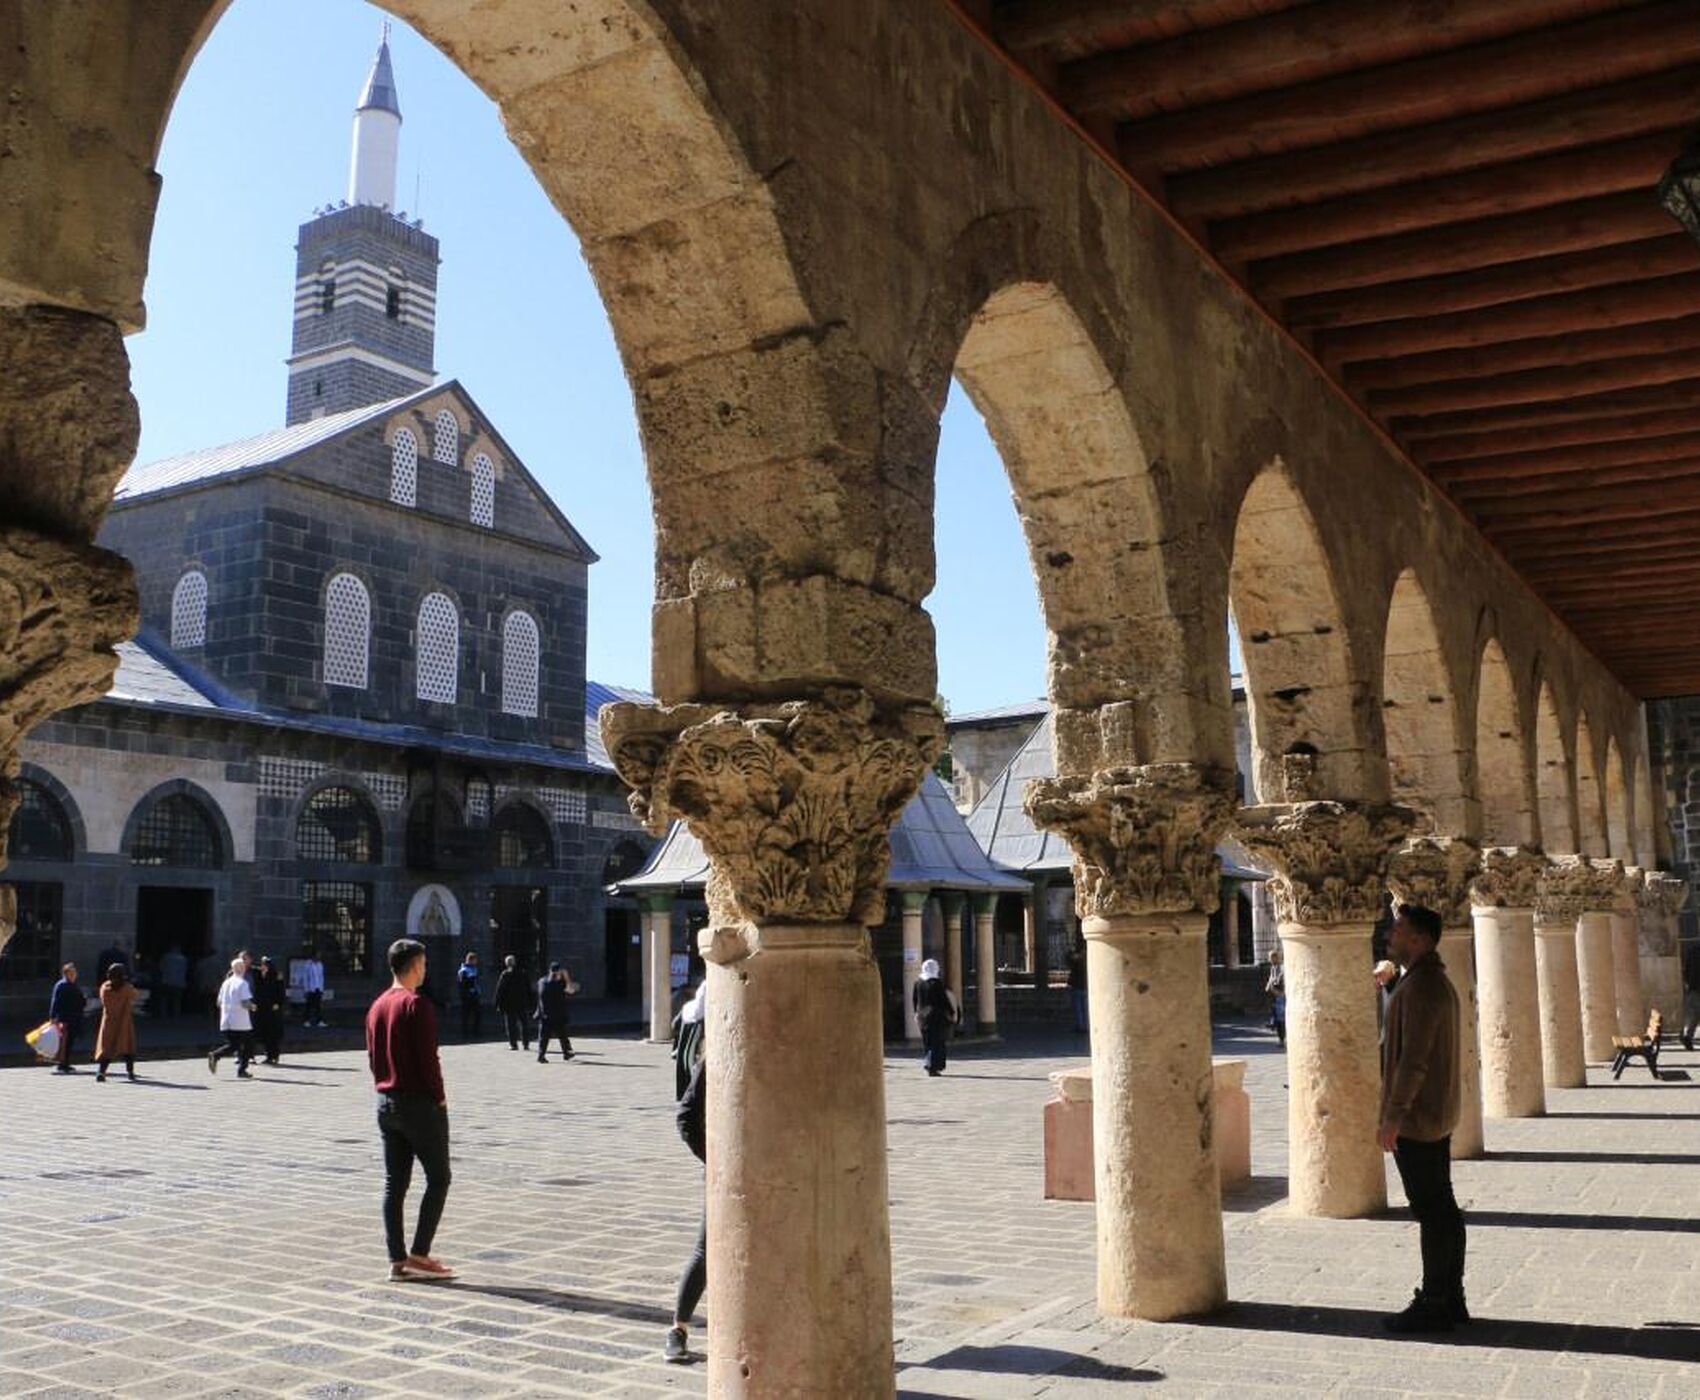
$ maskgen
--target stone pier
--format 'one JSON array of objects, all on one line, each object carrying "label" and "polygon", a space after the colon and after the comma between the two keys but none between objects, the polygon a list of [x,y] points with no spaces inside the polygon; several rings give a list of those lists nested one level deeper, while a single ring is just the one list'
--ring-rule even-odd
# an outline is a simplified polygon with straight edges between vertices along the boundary
[{"label": "stone pier", "polygon": [[1625,880],[1616,905],[1611,912],[1617,1034],[1624,1036],[1642,1034],[1647,1022],[1647,1005],[1642,983],[1640,955],[1640,936],[1637,897],[1644,888],[1645,871],[1638,867],[1625,867]]},{"label": "stone pier", "polygon": [[976,984],[976,1017],[978,1034],[995,1035],[997,1030],[996,965],[995,936],[997,897],[993,895],[977,895],[972,897],[974,916]]},{"label": "stone pier", "polygon": [[1528,847],[1492,847],[1482,851],[1481,871],[1472,887],[1484,1116],[1498,1118],[1537,1117],[1545,1112],[1537,970],[1533,921],[1538,881],[1546,862],[1540,852]]},{"label": "stone pier", "polygon": [[1647,871],[1638,901],[1641,920],[1641,963],[1644,993],[1649,1009],[1656,1008],[1661,1011],[1665,1027],[1673,1033],[1681,1027],[1683,1016],[1683,992],[1679,940],[1678,919],[1687,901],[1688,887],[1686,882],[1665,872]]},{"label": "stone pier", "polygon": [[1594,860],[1589,863],[1594,875],[1586,886],[1583,910],[1576,924],[1577,966],[1580,991],[1584,1054],[1589,1063],[1610,1063],[1615,1053],[1612,1040],[1617,1033],[1617,1002],[1612,913],[1624,884],[1623,866],[1615,860]]},{"label": "stone pier", "polygon": [[1541,1023],[1541,1049],[1544,1083],[1549,1088],[1576,1088],[1586,1084],[1586,1074],[1577,963],[1576,928],[1592,873],[1584,858],[1572,856],[1551,860],[1538,882],[1534,923]]}]

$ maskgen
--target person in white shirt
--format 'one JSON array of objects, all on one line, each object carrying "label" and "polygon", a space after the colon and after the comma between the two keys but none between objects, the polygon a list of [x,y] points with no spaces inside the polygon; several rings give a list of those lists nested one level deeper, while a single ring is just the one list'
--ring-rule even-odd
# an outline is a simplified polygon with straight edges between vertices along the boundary
[{"label": "person in white shirt", "polygon": [[315,952],[311,952],[296,967],[304,1000],[303,1025],[323,1027],[322,1007],[325,984],[324,965]]},{"label": "person in white shirt", "polygon": [[216,999],[219,1013],[219,1026],[224,1038],[224,1043],[210,1051],[208,1057],[209,1072],[216,1074],[218,1061],[226,1055],[235,1054],[237,1061],[238,1077],[251,1078],[248,1067],[252,1057],[252,1013],[254,1005],[253,993],[246,976],[248,963],[244,956],[239,956],[231,961],[229,974],[219,988]]}]

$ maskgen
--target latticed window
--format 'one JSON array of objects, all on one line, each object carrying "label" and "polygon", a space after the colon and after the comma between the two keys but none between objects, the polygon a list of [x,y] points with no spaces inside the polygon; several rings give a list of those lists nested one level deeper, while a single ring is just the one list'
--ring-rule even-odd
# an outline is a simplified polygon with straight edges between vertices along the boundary
[{"label": "latticed window", "polygon": [[364,975],[371,970],[372,915],[372,886],[346,881],[303,881],[302,886],[302,952],[317,954],[329,975]]},{"label": "latticed window", "polygon": [[495,478],[493,463],[487,455],[480,453],[474,458],[470,494],[470,518],[472,523],[486,527],[493,527]]},{"label": "latticed window", "polygon": [[368,664],[370,625],[370,602],[366,586],[354,575],[342,573],[331,578],[326,591],[324,641],[324,677],[326,684],[364,689],[368,683]]},{"label": "latticed window", "polygon": [[181,793],[168,795],[155,802],[139,822],[131,849],[131,862],[137,865],[214,869],[221,865],[220,844],[213,822],[200,803],[190,796]]},{"label": "latticed window", "polygon": [[380,847],[378,820],[365,800],[353,790],[343,787],[327,787],[313,794],[300,814],[296,830],[297,857],[303,861],[369,863],[377,860]]},{"label": "latticed window", "polygon": [[434,425],[433,448],[434,459],[439,463],[454,464],[458,459],[458,439],[459,427],[457,419],[451,411],[444,409],[437,414]]},{"label": "latticed window", "polygon": [[498,815],[494,824],[496,865],[504,869],[530,869],[547,868],[552,865],[552,845],[547,825],[535,810],[521,803],[515,803],[504,808]]},{"label": "latticed window", "polygon": [[415,506],[417,501],[417,473],[418,451],[417,442],[411,429],[400,428],[395,435],[392,444],[392,472],[390,496],[393,502],[410,507]]},{"label": "latticed window", "polygon": [[431,593],[422,600],[418,611],[416,644],[417,652],[416,694],[418,699],[453,704],[457,698],[458,666],[458,614],[454,602],[443,593]]},{"label": "latticed window", "polygon": [[538,713],[540,652],[539,629],[531,615],[521,610],[508,614],[503,626],[501,708],[507,714],[535,718]]},{"label": "latticed window", "polygon": [[19,804],[12,817],[8,838],[8,858],[13,861],[65,862],[72,859],[72,841],[70,827],[62,806],[54,796],[39,784],[23,780],[18,783]]},{"label": "latticed window", "polygon": [[12,937],[0,951],[0,982],[45,981],[57,978],[62,964],[63,884],[57,881],[10,880],[16,902],[16,926]]},{"label": "latticed window", "polygon": [[176,583],[172,595],[170,637],[172,648],[194,648],[205,644],[208,595],[207,577],[197,569],[183,574]]}]

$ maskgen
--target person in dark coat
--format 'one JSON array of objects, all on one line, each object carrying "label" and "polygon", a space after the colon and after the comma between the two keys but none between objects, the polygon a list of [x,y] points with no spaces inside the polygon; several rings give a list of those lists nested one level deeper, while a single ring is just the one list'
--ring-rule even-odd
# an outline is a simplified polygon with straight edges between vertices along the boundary
[{"label": "person in dark coat", "polygon": [[74,1044],[83,1027],[85,1001],[82,991],[77,985],[77,969],[75,964],[67,962],[62,966],[62,978],[53,986],[47,1018],[56,1023],[60,1031],[60,1049],[55,1072],[62,1074],[76,1073],[71,1061]]},{"label": "person in dark coat", "polygon": [[499,1014],[503,1017],[505,1030],[512,1050],[519,1050],[522,1039],[526,1050],[530,1050],[531,1036],[529,995],[523,976],[518,969],[515,956],[509,955],[504,958],[504,967],[499,975],[494,994],[494,1003]]},{"label": "person in dark coat", "polygon": [[946,1068],[948,1036],[959,1015],[954,999],[940,977],[939,965],[935,959],[927,959],[922,965],[920,977],[912,989],[912,1003],[920,1025],[924,1050],[923,1063],[928,1075],[936,1077]]},{"label": "person in dark coat", "polygon": [[287,992],[286,985],[270,956],[262,956],[258,972],[253,982],[254,1000],[253,1018],[255,1034],[263,1046],[265,1064],[279,1064],[287,1010]]},{"label": "person in dark coat", "polygon": [[[706,1214],[705,1210],[694,1251],[681,1276],[678,1287],[673,1323],[665,1340],[664,1361],[683,1365],[692,1359],[688,1346],[688,1326],[706,1287]],[[682,1139],[698,1160],[706,1165],[706,1063],[700,1052],[701,1039],[681,1040],[679,1049],[692,1044],[697,1050],[683,1091],[679,1096],[676,1109],[676,1125]],[[692,1005],[701,1005],[700,988],[699,997]]]},{"label": "person in dark coat", "polygon": [[552,1037],[558,1039],[562,1049],[562,1061],[570,1060],[574,1055],[567,1033],[568,1013],[568,998],[572,987],[566,971],[559,963],[551,963],[549,972],[538,984],[535,1017],[538,1023],[538,1063],[545,1063],[548,1043]]}]

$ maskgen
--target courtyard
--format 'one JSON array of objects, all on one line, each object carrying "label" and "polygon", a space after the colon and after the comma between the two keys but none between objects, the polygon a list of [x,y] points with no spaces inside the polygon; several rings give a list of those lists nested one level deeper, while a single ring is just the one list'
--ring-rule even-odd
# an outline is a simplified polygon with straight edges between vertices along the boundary
[{"label": "courtyard", "polygon": [[[704,1393],[707,1367],[662,1365],[659,1351],[678,1269],[691,1246],[701,1202],[699,1170],[674,1134],[668,1049],[608,1035],[578,1040],[579,1060],[541,1066],[497,1043],[446,1048],[456,1173],[438,1251],[461,1270],[453,1285],[384,1283],[377,1203],[381,1179],[364,1057],[344,1050],[298,1056],[243,1083],[192,1060],[144,1062],[142,1084],[0,1070],[8,1149],[0,1190],[0,1394],[37,1397],[647,1395]],[[1595,1068],[1587,1088],[1551,1091],[1547,1117],[1487,1123],[1488,1158],[1456,1165],[1459,1196],[1469,1214],[1471,1329],[1437,1341],[1388,1339],[1379,1317],[1402,1303],[1417,1273],[1416,1235],[1401,1211],[1361,1221],[1298,1219],[1285,1211],[1285,1058],[1261,1027],[1218,1026],[1216,1054],[1246,1057],[1253,1108],[1253,1182],[1225,1199],[1231,1307],[1205,1321],[1163,1324],[1106,1319],[1095,1310],[1091,1205],[1042,1201],[1040,1116],[1051,1070],[1085,1061],[1085,1041],[1054,1035],[961,1049],[944,1078],[929,1081],[900,1049],[885,1057],[899,1394],[915,1397],[1065,1397],[1154,1392],[1185,1396],[1273,1394],[1671,1397],[1700,1395],[1700,1223],[1694,1181],[1700,1158],[1699,1057],[1670,1048],[1656,1083],[1638,1066],[1615,1085]]]}]

